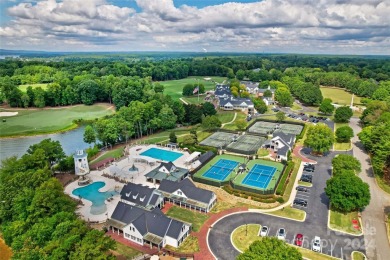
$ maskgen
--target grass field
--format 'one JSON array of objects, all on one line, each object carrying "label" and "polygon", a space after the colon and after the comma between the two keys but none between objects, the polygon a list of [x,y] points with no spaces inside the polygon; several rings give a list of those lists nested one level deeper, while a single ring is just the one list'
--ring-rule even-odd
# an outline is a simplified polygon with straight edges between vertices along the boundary
[{"label": "grass field", "polygon": [[[232,130],[237,130],[237,128],[235,122],[240,119],[244,119],[245,120],[247,116],[247,115],[241,112],[236,111],[237,113],[237,115],[235,121],[230,124],[226,124],[223,128],[225,129]],[[247,124],[248,126],[248,121]]]},{"label": "grass field", "polygon": [[102,155],[90,162],[89,162],[90,164],[95,163],[97,163],[104,160],[108,158],[118,158],[122,156],[123,154],[124,147],[122,146],[115,149],[107,151],[105,151]]},{"label": "grass field", "polygon": [[167,245],[166,248],[170,250],[175,252],[186,253],[190,253],[197,252],[199,251],[199,247],[198,238],[192,235],[188,236],[181,245],[177,248]]},{"label": "grass field", "polygon": [[273,215],[281,217],[289,218],[294,219],[299,221],[303,221],[305,218],[305,211],[288,206],[276,211],[268,212],[267,214]]},{"label": "grass field", "polygon": [[205,87],[205,91],[214,89],[215,85],[214,81],[221,83],[227,78],[222,77],[208,77],[212,80],[207,81],[203,79],[205,78],[209,78],[207,77],[209,76],[192,76],[182,79],[178,80],[164,81],[159,82],[160,84],[164,86],[164,94],[170,95],[174,100],[176,100],[182,97],[182,90],[185,85],[189,83],[192,84],[197,84],[198,82],[196,79],[199,79],[199,84],[200,83],[202,83]]},{"label": "grass field", "polygon": [[186,97],[182,97],[182,99],[188,103],[193,104],[201,104],[205,102],[205,100],[204,100],[206,96],[205,95],[199,96],[199,98],[195,95],[196,96]]},{"label": "grass field", "polygon": [[[109,109],[109,106],[104,104],[97,104],[90,106],[79,105],[70,107],[58,108],[53,108],[38,110],[18,110],[18,115],[10,117],[5,117],[6,122],[1,122],[0,127],[0,137],[42,134],[69,130],[78,126],[72,121],[78,119],[91,120],[115,113],[113,109]],[[0,112],[13,112],[17,110],[0,110]]]},{"label": "grass field", "polygon": [[244,225],[237,228],[233,231],[232,236],[232,241],[235,247],[242,251],[244,251],[249,248],[249,247],[253,242],[257,240],[261,240],[261,236],[258,236],[261,226],[257,224],[247,224],[249,225]]},{"label": "grass field", "polygon": [[227,123],[233,120],[235,112],[233,111],[218,111],[217,115],[222,124]]},{"label": "grass field", "polygon": [[203,224],[209,217],[208,215],[181,208],[177,206],[173,206],[173,207],[169,209],[166,215],[175,219],[183,221],[188,223],[192,223],[192,229],[194,232],[198,232]]},{"label": "grass field", "polygon": [[[320,89],[324,98],[328,98],[332,99],[333,103],[343,105],[350,105],[352,98],[352,94],[348,92],[343,89],[339,88],[327,87],[322,87],[321,85]],[[361,105],[361,98],[355,95],[354,94],[354,99],[353,104],[356,105]]]},{"label": "grass field", "polygon": [[31,86],[33,88],[41,87],[44,91],[45,90],[47,89],[47,85],[49,84],[26,84],[24,85],[19,85],[19,89],[23,92],[26,92],[27,91],[27,87]]},{"label": "grass field", "polygon": [[[116,242],[116,249],[113,251],[115,251],[127,259],[132,259],[137,256],[142,254],[143,253],[130,247],[122,244],[118,242]],[[117,258],[120,259],[122,258]]]},{"label": "grass field", "polygon": [[329,224],[331,228],[351,234],[358,235],[362,233],[360,229],[356,229],[353,227],[352,220],[358,220],[358,212],[353,212],[345,214],[331,210],[330,213],[330,219]]}]

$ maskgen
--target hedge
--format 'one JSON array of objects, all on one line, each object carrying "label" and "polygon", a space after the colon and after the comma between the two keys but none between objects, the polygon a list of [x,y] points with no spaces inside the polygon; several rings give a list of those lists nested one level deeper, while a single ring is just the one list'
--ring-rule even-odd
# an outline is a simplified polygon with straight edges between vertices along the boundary
[{"label": "hedge", "polygon": [[247,199],[250,197],[252,200],[265,203],[273,203],[277,201],[277,200],[274,195],[264,195],[258,194],[251,192],[243,191],[234,189],[229,185],[225,185],[221,188],[230,194]]},{"label": "hedge", "polygon": [[281,178],[278,186],[276,190],[276,194],[279,195],[283,195],[287,186],[288,182],[288,178],[291,174],[292,170],[293,171],[295,163],[293,161],[289,161]]}]

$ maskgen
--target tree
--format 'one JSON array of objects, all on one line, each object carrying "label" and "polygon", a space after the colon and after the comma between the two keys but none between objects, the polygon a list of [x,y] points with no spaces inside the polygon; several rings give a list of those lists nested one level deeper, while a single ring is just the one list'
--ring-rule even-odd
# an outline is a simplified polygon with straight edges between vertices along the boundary
[{"label": "tree", "polygon": [[353,129],[351,127],[347,126],[344,126],[337,129],[335,135],[336,133],[337,141],[340,142],[350,142],[350,140],[354,135]]},{"label": "tree", "polygon": [[198,140],[197,131],[195,130],[191,130],[190,133],[193,139],[194,139],[194,143],[197,144],[198,144]]},{"label": "tree", "polygon": [[290,92],[287,88],[283,87],[279,87],[275,92],[275,100],[277,101],[280,106],[286,107],[290,107],[293,103],[293,98]]},{"label": "tree", "polygon": [[41,141],[40,143],[31,145],[26,152],[31,155],[38,149],[42,149],[44,152],[45,159],[50,163],[55,162],[57,162],[62,159],[65,158],[65,154],[61,145],[59,141],[53,141],[49,138]]},{"label": "tree", "polygon": [[89,144],[96,142],[96,135],[94,130],[92,126],[91,125],[87,125],[85,128],[84,132],[84,136],[83,138],[84,142],[88,143]]},{"label": "tree", "polygon": [[332,167],[333,175],[335,176],[340,173],[344,170],[350,170],[354,172],[356,174],[360,172],[361,170],[361,164],[359,160],[352,156],[347,154],[340,154],[338,155],[332,159]]},{"label": "tree", "polygon": [[280,111],[276,113],[276,118],[278,122],[282,122],[284,121],[286,117],[284,113],[285,112]]},{"label": "tree", "polygon": [[247,121],[244,119],[237,119],[235,122],[235,126],[236,126],[238,130],[245,130],[245,129],[247,125]]},{"label": "tree", "polygon": [[332,103],[332,100],[329,98],[325,98],[321,103],[320,108],[319,106],[319,111],[325,114],[330,115],[333,113],[335,108],[334,107]]},{"label": "tree", "polygon": [[263,114],[267,111],[268,108],[264,101],[260,98],[253,98],[252,101],[254,105],[254,107],[257,111],[258,113]]},{"label": "tree", "polygon": [[106,253],[110,249],[115,248],[115,241],[110,238],[105,236],[103,232],[94,229],[89,231],[85,237],[76,245],[75,251],[72,252],[69,257],[70,260],[86,259],[90,259],[113,260],[117,258],[112,255]]},{"label": "tree", "polygon": [[266,97],[272,97],[272,91],[268,89],[264,91],[263,96]]},{"label": "tree", "polygon": [[154,86],[154,91],[157,93],[163,93],[164,91],[164,86],[158,83],[155,83]]},{"label": "tree", "polygon": [[275,237],[265,237],[260,240],[257,240],[251,244],[247,250],[240,254],[237,258],[237,260],[261,260],[265,259],[276,260],[280,259],[299,260],[303,259],[301,254],[298,249],[289,245],[285,242],[280,240]]},{"label": "tree", "polygon": [[209,130],[221,127],[221,122],[217,116],[213,115],[214,116],[206,116],[202,121],[202,127],[207,130]]},{"label": "tree", "polygon": [[307,132],[307,136],[304,142],[304,145],[310,148],[316,153],[322,154],[328,152],[332,146],[334,142],[334,135],[332,129],[331,129],[326,125],[321,123],[319,124],[310,126]]},{"label": "tree", "polygon": [[191,96],[193,95],[193,91],[195,87],[194,86],[193,84],[188,83],[183,87],[182,94],[184,96]]},{"label": "tree", "polygon": [[213,104],[209,102],[206,102],[202,104],[202,107],[203,113],[206,117],[207,116],[215,115],[217,112]]},{"label": "tree", "polygon": [[88,79],[83,81],[78,85],[79,96],[80,95],[82,103],[86,105],[91,105],[96,101],[99,94],[99,87],[95,80]]},{"label": "tree", "polygon": [[369,204],[370,200],[370,196],[369,185],[361,180],[358,176],[350,172],[346,171],[339,174],[335,176],[328,180],[326,185],[325,192],[328,197],[330,201],[331,207],[335,210],[347,213],[353,211],[360,210]]},{"label": "tree", "polygon": [[173,111],[168,105],[164,105],[161,110],[158,116],[161,121],[161,127],[164,129],[171,129],[175,127],[176,125],[177,116],[173,113]]},{"label": "tree", "polygon": [[344,106],[340,107],[335,110],[335,114],[334,116],[335,122],[338,122],[343,123],[349,122],[350,118],[353,116],[353,112],[351,108],[347,106]]},{"label": "tree", "polygon": [[194,104],[190,104],[188,105],[184,105],[185,111],[185,113],[184,122],[189,123],[192,125],[199,123],[201,123],[202,119],[203,111],[201,106],[198,106]]},{"label": "tree", "polygon": [[183,137],[183,141],[182,141],[184,145],[192,145],[196,143],[196,141],[193,136],[194,135],[187,135]]},{"label": "tree", "polygon": [[177,143],[177,137],[174,131],[172,131],[171,133],[170,131],[169,140],[169,141],[173,143]]},{"label": "tree", "polygon": [[243,80],[245,76],[245,71],[241,69],[239,69],[236,73],[236,78],[239,80]]}]

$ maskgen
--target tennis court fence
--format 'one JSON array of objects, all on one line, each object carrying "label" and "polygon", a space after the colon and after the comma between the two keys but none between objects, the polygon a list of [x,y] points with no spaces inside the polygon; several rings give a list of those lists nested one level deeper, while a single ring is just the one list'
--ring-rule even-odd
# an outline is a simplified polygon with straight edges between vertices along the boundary
[{"label": "tennis court fence", "polygon": [[275,188],[273,189],[264,190],[256,189],[244,186],[242,186],[238,184],[236,184],[232,181],[230,181],[230,185],[235,189],[243,191],[250,192],[258,194],[268,195],[270,194],[274,194],[275,190]]},{"label": "tennis court fence", "polygon": [[211,179],[207,179],[193,175],[192,177],[193,181],[194,181],[208,185],[219,187],[221,187],[229,183],[229,180],[222,181],[212,180]]}]

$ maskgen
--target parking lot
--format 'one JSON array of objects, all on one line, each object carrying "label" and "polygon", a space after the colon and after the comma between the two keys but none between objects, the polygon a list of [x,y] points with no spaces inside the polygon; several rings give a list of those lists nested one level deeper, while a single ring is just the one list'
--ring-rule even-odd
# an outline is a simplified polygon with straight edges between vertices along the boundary
[{"label": "parking lot", "polygon": [[300,222],[288,219],[279,218],[274,216],[260,213],[248,212],[231,215],[214,224],[207,239],[214,242],[209,244],[211,250],[218,259],[235,259],[239,252],[231,245],[230,236],[234,229],[242,225],[249,224],[257,224],[269,226],[269,231],[268,236],[276,236],[277,232],[279,228],[285,228],[286,232],[285,241],[292,244],[294,243],[294,239],[297,234],[303,234],[303,240],[302,247],[312,250],[312,242],[315,236],[321,237],[322,253],[345,259],[351,259],[351,252],[355,250],[365,252],[365,242],[363,236],[354,236],[336,232],[328,229],[328,217],[329,201],[324,190],[327,181],[331,175],[331,160],[337,153],[331,153],[326,156],[318,158],[315,158],[318,162],[313,173],[303,173],[312,175],[312,187],[306,187],[308,192],[298,191],[295,198],[307,200],[307,206],[293,205],[293,207],[298,208],[305,211],[307,215],[304,222]]}]

